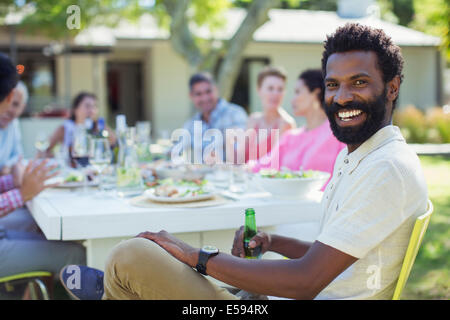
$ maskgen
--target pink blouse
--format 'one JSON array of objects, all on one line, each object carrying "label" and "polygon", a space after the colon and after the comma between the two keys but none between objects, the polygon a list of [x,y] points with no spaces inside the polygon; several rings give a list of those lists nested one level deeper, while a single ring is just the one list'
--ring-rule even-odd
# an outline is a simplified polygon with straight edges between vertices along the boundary
[{"label": "pink blouse", "polygon": [[328,120],[317,128],[307,131],[304,127],[287,131],[281,138],[278,145],[274,146],[270,153],[251,164],[253,172],[257,172],[261,169],[266,168],[270,168],[280,170],[280,168],[285,167],[291,170],[299,170],[301,166],[303,170],[315,170],[327,172],[332,174],[335,161],[338,154],[346,145],[336,139],[331,130]]}]

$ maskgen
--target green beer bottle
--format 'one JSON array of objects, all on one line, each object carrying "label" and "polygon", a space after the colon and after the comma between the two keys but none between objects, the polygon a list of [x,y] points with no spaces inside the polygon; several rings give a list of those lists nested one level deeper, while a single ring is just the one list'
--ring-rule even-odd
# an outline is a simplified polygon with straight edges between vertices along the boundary
[{"label": "green beer bottle", "polygon": [[244,244],[245,258],[250,259],[256,259],[260,258],[261,254],[261,246],[253,248],[249,248],[249,243],[253,237],[257,234],[257,231],[255,215],[255,211],[252,207],[245,210],[245,216],[244,239]]}]

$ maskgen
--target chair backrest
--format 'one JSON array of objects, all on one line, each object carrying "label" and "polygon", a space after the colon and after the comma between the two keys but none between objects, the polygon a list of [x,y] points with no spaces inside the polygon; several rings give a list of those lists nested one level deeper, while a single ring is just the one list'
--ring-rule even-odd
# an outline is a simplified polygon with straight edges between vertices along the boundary
[{"label": "chair backrest", "polygon": [[394,291],[393,300],[399,300],[410,273],[419,249],[426,231],[433,211],[433,207],[432,202],[428,199],[428,209],[426,213],[418,217],[415,222],[414,226],[407,249],[404,260],[402,265],[397,283]]}]

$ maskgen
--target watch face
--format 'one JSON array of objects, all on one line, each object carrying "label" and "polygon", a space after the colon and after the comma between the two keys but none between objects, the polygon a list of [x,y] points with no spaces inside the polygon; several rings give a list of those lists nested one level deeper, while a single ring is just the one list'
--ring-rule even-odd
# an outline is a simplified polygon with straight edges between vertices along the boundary
[{"label": "watch face", "polygon": [[208,253],[217,253],[219,251],[217,247],[208,245],[207,245],[203,247],[202,250]]}]

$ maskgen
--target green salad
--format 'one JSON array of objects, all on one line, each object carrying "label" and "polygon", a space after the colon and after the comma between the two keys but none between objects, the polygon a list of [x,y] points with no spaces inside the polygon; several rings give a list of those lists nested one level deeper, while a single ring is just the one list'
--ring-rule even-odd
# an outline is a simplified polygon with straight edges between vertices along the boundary
[{"label": "green salad", "polygon": [[285,170],[279,171],[274,169],[262,169],[259,173],[261,177],[268,178],[286,179],[299,178],[314,178],[319,176],[321,171],[307,170],[306,171],[302,170],[297,171]]},{"label": "green salad", "polygon": [[185,197],[189,197],[207,194],[209,193],[206,189],[207,180],[182,180],[176,181],[170,178],[166,179],[160,180],[147,184],[147,187],[155,189],[155,195],[165,197],[178,198]]},{"label": "green salad", "polygon": [[82,175],[74,174],[70,174],[65,178],[64,182],[81,182],[83,181],[83,177]]}]

